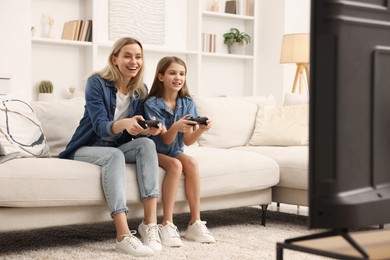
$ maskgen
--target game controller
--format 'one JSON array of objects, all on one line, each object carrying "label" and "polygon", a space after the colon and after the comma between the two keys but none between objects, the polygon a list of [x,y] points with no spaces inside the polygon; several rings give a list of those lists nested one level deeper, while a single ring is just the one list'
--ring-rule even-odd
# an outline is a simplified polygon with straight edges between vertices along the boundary
[{"label": "game controller", "polygon": [[199,124],[202,124],[207,126],[207,122],[208,118],[206,117],[191,117],[186,120],[188,120],[196,122]]},{"label": "game controller", "polygon": [[144,120],[140,120],[139,119],[138,124],[145,129],[149,127],[159,128],[158,127],[159,122],[156,120],[148,120],[142,121]]}]

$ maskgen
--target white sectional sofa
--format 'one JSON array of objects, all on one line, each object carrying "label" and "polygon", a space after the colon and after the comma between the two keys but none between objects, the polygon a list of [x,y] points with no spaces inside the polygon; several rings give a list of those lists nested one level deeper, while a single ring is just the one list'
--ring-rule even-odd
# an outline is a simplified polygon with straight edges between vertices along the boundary
[{"label": "white sectional sofa", "polygon": [[[199,115],[209,116],[213,121],[212,129],[203,135],[197,144],[185,149],[187,153],[197,158],[200,166],[201,184],[201,202],[202,210],[212,210],[257,205],[262,205],[264,225],[267,206],[273,201],[307,206],[307,176],[308,162],[307,145],[292,146],[248,145],[254,131],[260,104],[274,105],[274,98],[270,97],[208,98],[195,97]],[[92,164],[57,158],[58,153],[63,150],[77,126],[83,112],[84,100],[80,98],[50,102],[29,102],[35,112],[31,115],[40,122],[50,154],[46,153],[41,154],[44,158],[35,156],[26,158],[14,151],[18,149],[5,130],[0,133],[0,171],[0,232],[105,221],[110,219],[101,186],[100,168]],[[134,165],[127,165],[127,198],[130,211],[128,218],[142,217],[143,212],[139,197]],[[189,211],[185,196],[183,181],[181,181],[174,212],[180,213]],[[18,124],[12,128],[14,138],[30,132],[23,124]],[[20,113],[9,113],[19,108],[15,105],[8,113],[8,117],[13,116],[16,121]],[[0,109],[0,128],[4,126],[4,114]],[[7,160],[7,153],[13,149],[15,159]],[[160,183],[163,179],[164,170],[160,169]],[[158,214],[162,214],[160,204]]]},{"label": "white sectional sofa", "polygon": [[217,97],[211,98],[195,97],[199,114],[208,116],[213,119],[213,126],[211,130],[203,135],[198,141],[201,146],[209,146],[232,150],[238,150],[260,154],[275,160],[279,167],[280,179],[279,183],[272,188],[272,202],[291,204],[301,206],[308,206],[308,163],[309,159],[308,148],[308,119],[309,111],[307,94],[298,94],[286,93],[283,105],[276,105],[272,96],[264,97]]}]

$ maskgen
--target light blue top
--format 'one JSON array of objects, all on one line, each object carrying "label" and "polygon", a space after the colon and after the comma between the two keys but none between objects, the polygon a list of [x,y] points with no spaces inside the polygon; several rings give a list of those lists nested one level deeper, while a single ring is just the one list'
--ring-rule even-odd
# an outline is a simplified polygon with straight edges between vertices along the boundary
[{"label": "light blue top", "polygon": [[[153,97],[144,102],[144,106],[145,116],[147,120],[153,117],[168,129],[172,126],[172,124],[182,118],[185,114],[190,114],[194,117],[197,117],[196,107],[194,102],[191,97],[178,97],[176,103],[176,108],[174,112],[167,106],[162,98]],[[184,152],[184,148],[183,133],[179,132],[174,140],[171,144],[164,144],[159,136],[150,136],[156,144],[157,152],[168,155],[174,157]]]}]

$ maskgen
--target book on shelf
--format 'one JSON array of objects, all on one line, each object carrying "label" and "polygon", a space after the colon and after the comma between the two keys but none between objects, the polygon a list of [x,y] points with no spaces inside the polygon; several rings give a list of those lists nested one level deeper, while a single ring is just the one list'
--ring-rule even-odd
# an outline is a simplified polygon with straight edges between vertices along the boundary
[{"label": "book on shelf", "polygon": [[82,20],[77,20],[77,25],[75,33],[73,37],[74,38],[72,39],[77,41],[78,40],[81,26]]},{"label": "book on shelf", "polygon": [[246,4],[245,2],[246,8],[246,15],[249,16],[251,15],[251,1],[250,0],[246,0]]},{"label": "book on shelf", "polygon": [[238,5],[237,1],[233,0],[229,1],[226,1],[225,4],[225,13],[235,14],[239,13],[237,11],[237,5]]},{"label": "book on shelf", "polygon": [[208,52],[215,53],[216,51],[216,34],[204,33],[202,33],[202,51],[204,52]]},{"label": "book on shelf", "polygon": [[82,25],[80,31],[79,37],[78,40],[81,41],[86,41],[87,37],[86,38],[87,34],[87,30],[88,32],[89,23],[92,21],[88,20],[84,20],[83,22],[82,20]]},{"label": "book on shelf", "polygon": [[64,23],[63,33],[62,35],[62,39],[67,40],[73,40],[74,35],[77,28],[77,20],[72,20],[74,21],[69,21]]},{"label": "book on shelf", "polygon": [[66,40],[83,41],[91,41],[92,39],[92,20],[72,20],[67,22],[66,23],[65,21],[63,30],[62,39]]},{"label": "book on shelf", "polygon": [[247,16],[253,16],[253,12],[252,11],[254,2],[253,4],[253,1],[255,0],[230,0],[225,2],[225,13],[235,14]]},{"label": "book on shelf", "polygon": [[85,27],[85,23],[86,24],[84,20],[80,20],[80,26],[76,40],[81,41],[82,35],[82,33]]},{"label": "book on shelf", "polygon": [[88,25],[85,38],[84,40],[90,42],[92,42],[92,20],[88,20]]},{"label": "book on shelf", "polygon": [[[254,16],[254,0],[245,0],[246,1],[245,4],[245,8],[246,12],[245,15],[248,16]],[[243,1],[245,1],[243,0],[241,0]]]}]

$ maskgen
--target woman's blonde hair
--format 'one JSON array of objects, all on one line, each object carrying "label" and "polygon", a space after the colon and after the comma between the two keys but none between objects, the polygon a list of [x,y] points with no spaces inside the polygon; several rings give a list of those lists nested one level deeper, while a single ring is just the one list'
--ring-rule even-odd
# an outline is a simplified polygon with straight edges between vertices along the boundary
[{"label": "woman's blonde hair", "polygon": [[128,94],[132,95],[136,92],[139,94],[141,99],[145,98],[147,96],[147,92],[144,86],[144,51],[141,43],[137,40],[133,38],[129,37],[124,37],[117,40],[114,44],[108,57],[108,62],[106,67],[99,71],[94,74],[100,75],[104,79],[110,81],[116,82],[118,81],[122,81],[122,76],[117,66],[112,63],[112,57],[118,57],[121,50],[124,46],[131,44],[137,44],[141,47],[142,60],[143,64],[140,69],[140,70],[134,78],[132,78],[127,86]]},{"label": "woman's blonde hair", "polygon": [[[157,65],[155,75],[148,98],[155,96],[156,97],[162,97],[164,92],[164,89],[163,84],[159,79],[159,74],[164,75],[169,66],[173,63],[177,63],[181,65],[185,68],[185,74],[187,74],[187,67],[185,62],[181,59],[175,56],[168,56],[163,58],[162,58]],[[186,80],[183,85],[178,94],[181,97],[190,96],[189,90],[187,86],[187,80]]]}]

